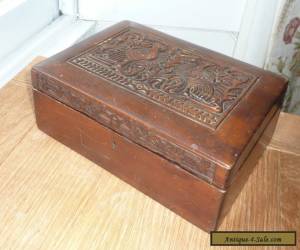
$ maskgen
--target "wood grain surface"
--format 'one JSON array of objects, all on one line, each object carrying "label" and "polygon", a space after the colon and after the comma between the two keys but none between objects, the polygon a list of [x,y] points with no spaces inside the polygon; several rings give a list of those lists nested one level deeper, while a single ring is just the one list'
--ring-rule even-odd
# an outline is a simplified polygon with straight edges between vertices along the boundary
[{"label": "wood grain surface", "polygon": [[[210,238],[208,234],[194,226],[93,163],[38,130],[35,124],[32,102],[29,71],[31,66],[28,67],[0,90],[0,249],[142,249],[237,249],[236,247],[210,247]],[[219,229],[224,230],[298,230],[298,240],[300,229],[300,117],[288,114],[280,114],[279,121],[267,150],[261,158]],[[296,247],[266,247],[265,249],[298,249]],[[239,247],[238,249],[263,249],[263,247]],[[267,129],[264,137],[270,136]],[[263,137],[260,143],[264,143]]]}]

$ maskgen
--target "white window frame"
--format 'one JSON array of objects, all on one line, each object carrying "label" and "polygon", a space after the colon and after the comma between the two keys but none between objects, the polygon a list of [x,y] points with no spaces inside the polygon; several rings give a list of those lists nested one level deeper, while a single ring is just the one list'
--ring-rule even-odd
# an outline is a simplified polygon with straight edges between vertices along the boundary
[{"label": "white window frame", "polygon": [[0,49],[0,89],[13,77],[37,56],[44,56],[48,57],[72,45],[88,32],[96,22],[91,22],[79,20],[75,16],[60,15],[59,4],[59,0],[0,0]]}]

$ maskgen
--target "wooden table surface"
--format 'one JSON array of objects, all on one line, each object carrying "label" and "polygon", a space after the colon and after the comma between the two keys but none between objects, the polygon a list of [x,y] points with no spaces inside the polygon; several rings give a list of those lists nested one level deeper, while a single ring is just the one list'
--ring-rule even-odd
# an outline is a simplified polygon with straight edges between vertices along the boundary
[{"label": "wooden table surface", "polygon": [[[4,87],[0,91],[0,249],[111,249],[239,249],[264,249],[260,247],[210,247],[210,238],[208,234],[194,226],[93,163],[36,129],[31,93],[30,65]],[[218,230],[298,230],[298,247],[300,244],[300,117],[288,114],[281,113],[275,132],[267,149],[252,173],[222,224]],[[265,143],[270,134],[268,129],[259,143]],[[295,247],[283,247],[280,249],[298,249]],[[275,247],[266,247],[266,249],[275,249]]]}]

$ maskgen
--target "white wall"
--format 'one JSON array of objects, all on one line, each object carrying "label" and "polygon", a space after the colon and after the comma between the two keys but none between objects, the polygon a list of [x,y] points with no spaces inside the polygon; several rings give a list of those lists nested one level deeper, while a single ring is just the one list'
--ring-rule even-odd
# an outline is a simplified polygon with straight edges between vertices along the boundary
[{"label": "white wall", "polygon": [[0,5],[0,60],[19,47],[28,39],[33,35],[40,31],[47,25],[53,21],[59,15],[58,2],[57,0],[26,0],[22,1],[14,0],[1,0]]},{"label": "white wall", "polygon": [[37,35],[47,28],[59,15],[58,0],[0,0],[0,88],[32,60],[32,56],[36,54],[38,45],[41,38]]},{"label": "white wall", "polygon": [[240,27],[245,4],[247,0],[228,0],[224,1],[216,0],[183,0],[148,0],[144,1],[138,0],[129,0],[125,1],[119,0],[78,0],[79,17],[83,19],[99,21],[98,30],[108,26],[118,21],[127,19],[141,23],[180,38],[206,47],[213,50],[232,56]]},{"label": "white wall", "polygon": [[[195,44],[199,44],[200,45],[227,55],[232,56],[237,38],[237,33],[235,32],[218,31],[202,29],[197,28],[179,27],[174,26],[154,25],[148,25],[151,27],[176,37],[186,40]],[[98,21],[97,27],[95,28],[95,32],[98,32],[118,22],[116,21]]]},{"label": "white wall", "polygon": [[79,0],[78,5],[80,12],[80,18],[87,19],[113,21],[128,19],[149,25],[172,26],[190,28],[200,28],[210,30],[235,31],[238,32],[239,30],[246,0],[183,0],[185,1],[179,0],[126,0],[128,1],[120,0]]},{"label": "white wall", "polygon": [[64,14],[69,14],[76,15],[85,20],[98,20],[98,30],[121,20],[127,19],[139,22],[183,39],[236,58],[249,63],[262,67],[265,61],[271,32],[277,7],[280,0],[189,0],[111,0],[60,0],[60,6]]}]

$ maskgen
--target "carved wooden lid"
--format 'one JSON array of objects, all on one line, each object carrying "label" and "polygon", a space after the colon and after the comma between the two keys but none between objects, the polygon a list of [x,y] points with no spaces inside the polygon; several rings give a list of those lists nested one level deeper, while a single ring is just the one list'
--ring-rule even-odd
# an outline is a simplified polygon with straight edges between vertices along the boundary
[{"label": "carved wooden lid", "polygon": [[193,174],[223,189],[232,167],[238,168],[258,137],[257,132],[265,119],[269,119],[273,116],[272,108],[277,103],[285,90],[286,82],[281,78],[273,74],[222,55],[188,43],[134,23],[125,21],[114,26],[72,47],[34,67],[33,76],[34,87],[39,90],[83,113],[136,143],[176,163]]}]

